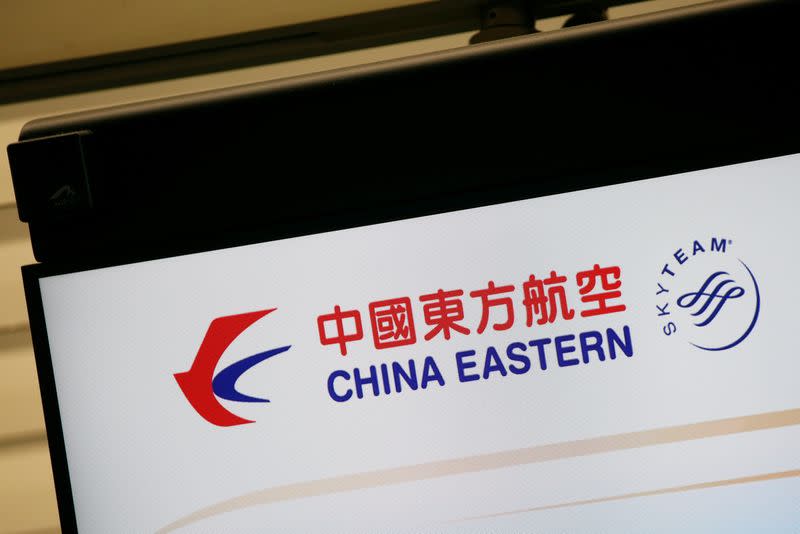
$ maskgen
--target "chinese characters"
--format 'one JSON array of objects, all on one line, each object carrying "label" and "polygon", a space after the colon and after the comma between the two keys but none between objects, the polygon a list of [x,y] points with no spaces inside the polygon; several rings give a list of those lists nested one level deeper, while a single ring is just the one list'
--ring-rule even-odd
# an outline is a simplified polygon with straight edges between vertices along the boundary
[{"label": "chinese characters", "polygon": [[[546,278],[538,278],[532,273],[520,286],[520,295],[513,284],[498,285],[491,279],[485,287],[469,291],[469,297],[480,303],[481,311],[480,318],[474,332],[482,335],[490,326],[493,331],[509,330],[515,323],[515,304],[521,304],[527,327],[539,326],[560,321],[571,321],[577,312],[570,304],[567,291],[568,277],[552,269]],[[371,302],[368,307],[373,343],[376,350],[414,344],[417,340],[412,299],[406,296]],[[468,336],[473,331],[466,318],[464,304],[464,289],[439,289],[435,292],[418,296],[425,328],[424,339],[428,341],[439,336],[448,341],[454,336]],[[596,263],[591,269],[578,272],[574,278],[581,306],[579,312],[581,317],[589,317],[625,311],[626,307],[621,301],[621,271],[619,266],[602,267]],[[357,309],[343,310],[335,304],[333,312],[320,315],[316,318],[321,345],[337,345],[342,356],[347,356],[347,344],[363,340],[364,334],[361,313]]]}]

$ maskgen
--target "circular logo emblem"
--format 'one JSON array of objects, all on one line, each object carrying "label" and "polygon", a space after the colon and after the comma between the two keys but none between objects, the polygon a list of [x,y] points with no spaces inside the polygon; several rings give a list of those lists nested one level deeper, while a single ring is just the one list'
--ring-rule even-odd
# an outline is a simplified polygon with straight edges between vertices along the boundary
[{"label": "circular logo emblem", "polygon": [[737,346],[747,339],[757,324],[761,305],[761,295],[756,276],[749,265],[732,253],[733,241],[725,238],[712,238],[707,240],[696,240],[674,251],[659,272],[656,309],[663,334],[671,338],[681,338],[697,348],[708,351],[723,351]]}]

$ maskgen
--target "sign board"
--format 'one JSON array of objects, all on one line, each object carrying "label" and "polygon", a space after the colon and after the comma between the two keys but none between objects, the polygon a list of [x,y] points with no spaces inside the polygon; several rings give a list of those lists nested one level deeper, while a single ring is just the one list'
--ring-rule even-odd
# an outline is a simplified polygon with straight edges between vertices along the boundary
[{"label": "sign board", "polygon": [[790,529],[797,517],[800,392],[793,310],[800,294],[795,283],[800,154],[711,169],[251,245],[77,272],[27,271],[29,294],[39,297],[49,356],[37,353],[52,369],[79,531],[200,532],[269,528],[279,531],[420,532],[683,530]]}]

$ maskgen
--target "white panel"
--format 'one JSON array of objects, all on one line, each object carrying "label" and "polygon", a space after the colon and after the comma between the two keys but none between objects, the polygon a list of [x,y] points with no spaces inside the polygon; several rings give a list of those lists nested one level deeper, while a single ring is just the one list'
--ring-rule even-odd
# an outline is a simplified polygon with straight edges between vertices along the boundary
[{"label": "white panel", "polygon": [[[581,457],[586,443],[616,441],[625,454],[609,475],[586,468],[586,485],[556,476],[519,476],[543,497],[530,506],[546,505],[556,493],[579,500],[673,486],[795,471],[797,443],[778,431],[764,443],[743,430],[800,424],[797,348],[792,333],[799,290],[794,282],[799,251],[775,243],[791,243],[800,219],[796,206],[800,154],[637,182],[228,249],[43,278],[41,284],[79,525],[87,532],[153,531],[183,518],[207,517],[209,503],[226,512],[227,529],[192,523],[192,531],[232,531],[266,523],[285,533],[290,522],[276,523],[273,504],[306,494],[296,511],[316,524],[348,532],[384,523],[398,501],[354,501],[347,511],[317,497],[328,491],[406,482],[411,510],[441,502],[447,509],[428,508],[448,521],[478,513],[502,513],[520,491],[475,479],[444,479],[440,502],[420,483],[450,473],[494,468],[510,451],[532,464],[531,450],[560,450]],[[522,306],[525,280],[557,270],[565,279],[564,293],[574,315],[528,326]],[[738,299],[710,329],[699,329],[680,301],[703,293],[718,274],[730,274]],[[371,302],[402,296],[414,301],[405,310],[409,327],[414,316],[418,337],[395,347],[382,346]],[[432,331],[420,298],[437,290],[463,290],[463,332],[450,338]],[[591,297],[579,298],[582,271],[617,265],[622,309],[597,313]],[[653,445],[655,435],[688,442],[663,459],[644,462],[666,477],[650,485],[643,470],[623,460],[639,445]],[[241,393],[267,396],[269,403],[237,403],[216,380],[281,346],[290,350],[240,379]],[[487,309],[466,294],[493,284],[512,285],[514,305],[485,331]],[[347,347],[331,346],[319,326],[337,308],[364,314],[363,328],[339,326],[350,341]],[[692,457],[703,436],[698,427],[767,447],[756,454],[750,446],[735,450],[726,439]],[[591,355],[583,339],[625,336],[624,356]],[[679,333],[671,337],[658,314],[657,283],[665,283]],[[229,324],[242,324],[247,311],[250,327],[221,353],[208,349]],[[516,371],[500,362],[531,346],[545,347]],[[420,387],[400,387],[389,379],[390,366],[420,377]],[[555,530],[528,516],[505,531]],[[754,507],[748,517],[754,526],[769,526],[773,511]],[[219,398],[231,412],[205,410]],[[709,508],[696,517],[711,520],[720,509]],[[693,480],[674,480],[679,468],[692,476]],[[247,504],[234,517],[231,503]],[[630,525],[641,530],[656,525],[643,522]],[[580,338],[582,348],[561,345]],[[619,484],[610,491],[598,490],[605,483]],[[697,524],[694,531],[722,531]]]},{"label": "white panel", "polygon": [[32,532],[59,532],[59,523],[48,449],[44,440],[29,444],[0,448],[0,533]]}]

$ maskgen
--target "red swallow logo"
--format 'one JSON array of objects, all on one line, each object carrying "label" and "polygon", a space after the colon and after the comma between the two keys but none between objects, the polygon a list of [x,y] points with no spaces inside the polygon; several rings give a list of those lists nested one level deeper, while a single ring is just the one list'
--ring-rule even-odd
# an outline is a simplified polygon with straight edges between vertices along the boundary
[{"label": "red swallow logo", "polygon": [[214,425],[227,427],[255,422],[240,417],[226,409],[217,398],[242,402],[269,402],[269,400],[245,395],[236,389],[236,382],[241,375],[255,365],[273,356],[287,351],[291,346],[285,346],[259,353],[236,362],[214,375],[218,362],[229,345],[245,330],[258,320],[276,309],[265,310],[216,318],[211,322],[189,371],[175,374],[175,379],[192,407],[205,419]]}]

